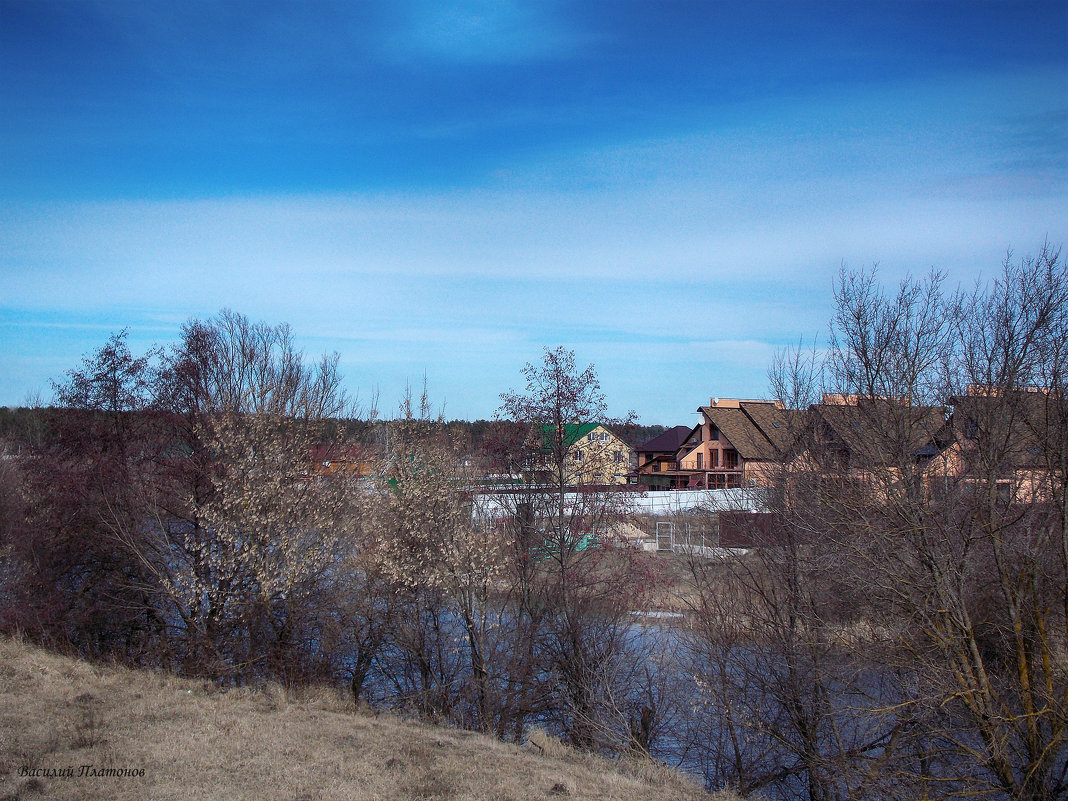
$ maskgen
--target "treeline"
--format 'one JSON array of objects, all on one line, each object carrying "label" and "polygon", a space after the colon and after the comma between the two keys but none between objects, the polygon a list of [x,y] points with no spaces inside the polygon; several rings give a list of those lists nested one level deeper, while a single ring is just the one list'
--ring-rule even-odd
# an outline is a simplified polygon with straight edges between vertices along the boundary
[{"label": "treeline", "polygon": [[0,406],[0,442],[6,450],[16,452],[25,447],[38,446],[48,439],[49,435],[48,419],[57,411],[51,408],[19,407],[12,408]]},{"label": "treeline", "polygon": [[[38,446],[49,439],[51,430],[62,425],[58,420],[73,411],[62,407],[0,407],[0,442],[8,451],[17,452],[23,448]],[[442,430],[448,437],[463,443],[465,452],[472,456],[480,455],[494,441],[502,437],[502,429],[518,424],[505,420],[436,420],[431,420],[431,427]],[[340,440],[369,443],[376,442],[381,422],[370,419],[366,414],[359,418],[323,420],[323,441],[328,443]],[[643,425],[623,420],[612,429],[621,439],[633,448],[641,445],[665,431],[667,427],[663,425]]]}]

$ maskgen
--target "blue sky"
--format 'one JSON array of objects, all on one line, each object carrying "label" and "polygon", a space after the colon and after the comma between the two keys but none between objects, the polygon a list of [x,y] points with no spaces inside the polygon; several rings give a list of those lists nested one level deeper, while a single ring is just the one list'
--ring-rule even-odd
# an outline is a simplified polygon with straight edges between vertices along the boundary
[{"label": "blue sky", "polygon": [[937,267],[964,285],[996,272],[1009,247],[1021,255],[1068,239],[1068,2],[531,2],[485,1],[249,2],[128,0],[0,0],[0,405],[50,398],[50,384],[115,331],[126,327],[135,350],[173,341],[183,321],[230,307],[254,319],[290,323],[309,356],[337,350],[351,390],[392,410],[407,383],[428,382],[433,401],[451,418],[489,417],[544,346],[566,345],[597,367],[613,413],[634,409],[644,423],[688,424],[710,396],[762,397],[774,349],[825,332],[837,269],[878,264],[885,281]]}]

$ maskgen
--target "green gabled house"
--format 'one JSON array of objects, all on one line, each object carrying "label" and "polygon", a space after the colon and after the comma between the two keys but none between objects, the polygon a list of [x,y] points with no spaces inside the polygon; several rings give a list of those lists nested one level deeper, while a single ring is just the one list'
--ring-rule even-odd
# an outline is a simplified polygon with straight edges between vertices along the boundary
[{"label": "green gabled house", "polygon": [[631,470],[634,456],[633,449],[601,423],[568,423],[559,427],[544,423],[535,429],[537,449],[534,470],[548,482],[557,481],[556,473],[558,469],[563,469],[565,483],[576,486],[591,485],[623,484],[627,482],[627,473]]}]

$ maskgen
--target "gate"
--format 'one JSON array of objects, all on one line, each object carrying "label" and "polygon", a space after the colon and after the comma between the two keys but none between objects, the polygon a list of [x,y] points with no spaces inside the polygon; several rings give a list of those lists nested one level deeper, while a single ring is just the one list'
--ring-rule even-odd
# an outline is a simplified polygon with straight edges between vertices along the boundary
[{"label": "gate", "polygon": [[658,551],[672,551],[674,542],[674,523],[670,521],[665,522],[659,521],[656,524],[656,542]]}]

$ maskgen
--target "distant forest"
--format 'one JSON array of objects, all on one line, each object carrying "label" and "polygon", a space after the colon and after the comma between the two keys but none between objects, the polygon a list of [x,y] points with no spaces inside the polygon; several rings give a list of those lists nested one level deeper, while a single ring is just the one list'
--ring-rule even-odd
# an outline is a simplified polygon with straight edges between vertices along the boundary
[{"label": "distant forest", "polygon": [[[17,450],[20,446],[41,444],[49,439],[48,433],[58,418],[68,411],[59,407],[12,407],[0,406],[0,442],[6,443],[6,448]],[[480,452],[487,437],[500,429],[517,426],[515,422],[479,419],[475,421],[455,420],[430,425],[442,428],[444,433],[465,443],[467,452],[473,454]],[[331,420],[329,435],[345,434],[347,439],[369,442],[375,439],[375,422],[361,419]],[[633,449],[664,432],[667,427],[660,425],[625,424],[611,429]]]}]

